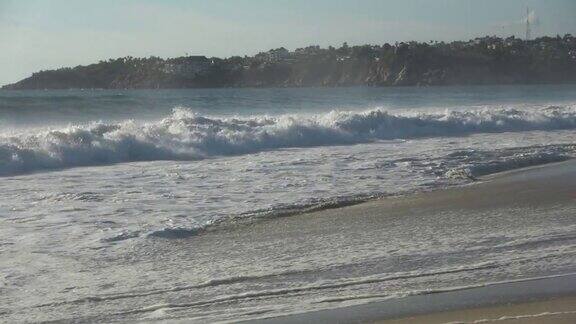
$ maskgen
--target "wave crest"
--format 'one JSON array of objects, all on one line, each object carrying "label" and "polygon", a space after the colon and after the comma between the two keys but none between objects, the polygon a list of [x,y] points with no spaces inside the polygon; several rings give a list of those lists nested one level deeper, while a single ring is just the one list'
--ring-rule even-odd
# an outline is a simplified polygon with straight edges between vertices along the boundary
[{"label": "wave crest", "polygon": [[0,136],[0,175],[10,175],[41,170],[140,161],[167,160],[193,160],[222,155],[236,155],[283,148],[354,144],[382,140],[440,136],[454,136],[485,132],[504,132],[571,129],[576,128],[576,110],[572,107],[550,107],[543,109],[526,110],[510,109],[492,109],[465,111],[449,111],[434,114],[412,113],[393,113],[380,109],[356,112],[333,111],[325,114],[309,115],[256,116],[247,118],[211,118],[199,115],[188,109],[176,108],[171,115],[157,122],[139,123],[128,121],[117,123],[97,123],[17,136]]}]

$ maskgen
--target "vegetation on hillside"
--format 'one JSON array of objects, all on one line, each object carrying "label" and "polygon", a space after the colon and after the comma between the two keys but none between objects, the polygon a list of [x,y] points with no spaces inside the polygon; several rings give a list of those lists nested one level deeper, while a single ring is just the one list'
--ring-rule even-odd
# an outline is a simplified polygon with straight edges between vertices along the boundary
[{"label": "vegetation on hillside", "polygon": [[207,58],[203,56],[189,56],[167,59],[157,57],[141,58],[126,57],[104,61],[95,64],[37,72],[27,79],[2,87],[6,89],[55,89],[88,88],[116,89],[131,88],[188,88],[211,87],[283,87],[368,85],[377,86],[433,85],[488,84],[576,83],[576,38],[570,35],[552,37],[543,37],[527,41],[512,37],[505,38],[485,37],[467,41],[418,43],[413,42],[378,45],[348,46],[345,42],[340,48],[311,46],[290,51],[284,48],[275,49],[252,56],[222,58]]}]

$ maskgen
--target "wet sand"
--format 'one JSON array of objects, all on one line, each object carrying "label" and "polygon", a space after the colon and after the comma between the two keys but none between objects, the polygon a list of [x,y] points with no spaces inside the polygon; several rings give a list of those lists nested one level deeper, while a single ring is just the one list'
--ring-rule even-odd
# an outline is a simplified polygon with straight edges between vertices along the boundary
[{"label": "wet sand", "polygon": [[411,323],[416,324],[453,323],[497,323],[501,322],[535,324],[541,323],[546,324],[551,323],[564,324],[569,324],[576,323],[576,297],[558,297],[549,300],[488,307],[484,307],[453,311],[436,313],[425,315],[408,317],[394,320],[377,321],[376,323],[391,324]]},{"label": "wet sand", "polygon": [[492,284],[481,287],[406,297],[347,307],[266,319],[259,321],[265,323],[392,323],[396,324],[405,323],[488,323],[496,321],[519,321],[519,323],[546,323],[549,319],[553,324],[560,320],[566,320],[570,323],[574,323],[572,319],[576,318],[576,274],[555,276],[544,278]]},{"label": "wet sand", "polygon": [[[266,323],[354,323],[367,322],[390,323],[426,323],[510,321],[516,323],[576,323],[576,276],[568,274],[533,280],[510,282],[454,291],[402,298],[385,301],[259,320]],[[330,224],[322,231],[336,231],[340,228],[348,228],[358,226],[364,222],[377,223],[378,215],[385,214],[389,217],[418,214],[421,210],[431,215],[449,210],[459,211],[508,208],[516,206],[553,207],[561,204],[570,206],[576,203],[576,161],[568,161],[503,173],[487,177],[476,183],[464,187],[377,200],[354,206],[317,212],[312,215],[289,217],[281,221],[288,230],[291,222],[300,222]],[[330,222],[321,221],[330,216]],[[264,223],[255,227],[267,227]]]}]

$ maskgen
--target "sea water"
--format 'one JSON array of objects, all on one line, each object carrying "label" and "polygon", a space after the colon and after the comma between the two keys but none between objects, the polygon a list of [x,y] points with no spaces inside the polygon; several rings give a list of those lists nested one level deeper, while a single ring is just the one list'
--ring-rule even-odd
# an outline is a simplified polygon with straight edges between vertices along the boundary
[{"label": "sea water", "polygon": [[[271,219],[328,207],[335,207],[382,197],[468,184],[487,174],[569,159],[576,155],[576,86],[506,86],[399,88],[210,89],[168,90],[110,90],[0,91],[0,289],[2,293],[0,311],[13,321],[27,314],[33,320],[64,319],[91,315],[89,311],[62,311],[61,306],[83,304],[110,296],[130,296],[135,290],[154,291],[146,282],[161,282],[166,273],[155,271],[153,251],[141,252],[153,246],[201,238],[206,230]],[[203,266],[183,259],[169,271],[188,271],[192,265],[202,274],[195,283],[172,277],[164,282],[161,296],[130,304],[119,319],[141,319],[130,312],[131,307],[145,308],[160,303],[166,295],[183,287],[204,289],[223,277],[210,263]],[[285,303],[266,301],[266,310],[272,314]],[[252,286],[231,287],[236,294],[251,294]],[[341,264],[364,257],[344,254]],[[232,292],[226,291],[206,299],[217,301]],[[236,265],[229,274],[251,272]],[[254,276],[272,276],[263,267]],[[197,314],[188,314],[189,318],[210,319]],[[314,300],[327,298],[332,295],[319,296],[315,290]],[[206,258],[218,264],[219,255]],[[455,263],[455,270],[470,265]],[[235,319],[232,312],[222,320]],[[130,288],[118,283],[128,280]],[[192,299],[202,304],[201,296]],[[273,291],[273,283],[264,291]]]}]

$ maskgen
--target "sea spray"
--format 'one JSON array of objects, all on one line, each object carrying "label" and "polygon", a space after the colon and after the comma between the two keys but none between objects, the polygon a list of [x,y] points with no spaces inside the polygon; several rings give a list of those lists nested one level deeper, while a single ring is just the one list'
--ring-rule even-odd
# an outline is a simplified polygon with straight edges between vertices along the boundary
[{"label": "sea spray", "polygon": [[133,120],[116,123],[95,123],[13,136],[0,135],[0,175],[4,176],[41,170],[140,161],[173,160],[196,160],[220,156],[246,154],[285,148],[357,144],[382,140],[453,136],[459,136],[478,133],[576,129],[576,111],[574,107],[549,107],[529,110],[509,109],[481,109],[464,111],[450,110],[434,113],[389,112],[383,109],[374,109],[360,112],[340,111],[311,115],[258,116],[239,118],[218,118],[202,116],[187,108],[175,108],[170,116],[158,121],[138,123]]}]

